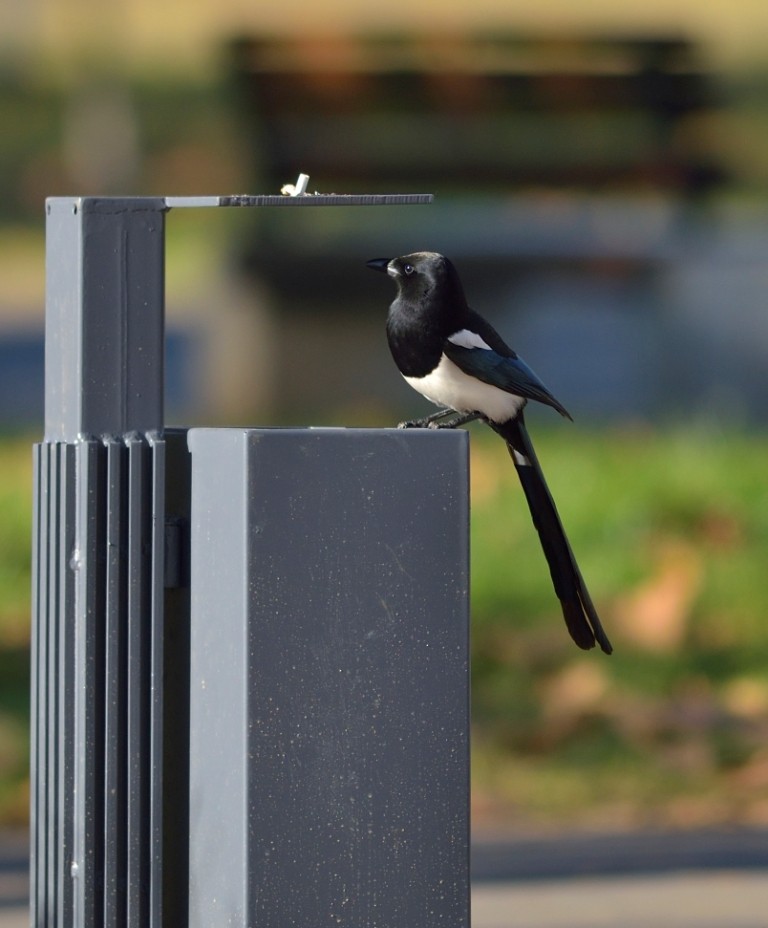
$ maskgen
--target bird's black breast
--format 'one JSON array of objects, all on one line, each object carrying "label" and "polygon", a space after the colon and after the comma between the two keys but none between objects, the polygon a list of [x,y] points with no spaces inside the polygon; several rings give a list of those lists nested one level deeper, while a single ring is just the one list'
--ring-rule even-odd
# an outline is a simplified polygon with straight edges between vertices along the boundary
[{"label": "bird's black breast", "polygon": [[387,334],[389,346],[394,360],[401,374],[407,377],[423,377],[430,373],[439,363],[442,355],[443,337],[440,332],[422,317],[411,314],[399,307],[396,300],[392,305],[387,322]]}]

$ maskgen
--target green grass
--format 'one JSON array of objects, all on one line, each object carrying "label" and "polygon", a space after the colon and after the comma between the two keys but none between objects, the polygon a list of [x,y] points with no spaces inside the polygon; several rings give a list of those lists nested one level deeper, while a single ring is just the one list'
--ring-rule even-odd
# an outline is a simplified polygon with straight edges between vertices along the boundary
[{"label": "green grass", "polygon": [[646,431],[590,432],[564,426],[552,432],[533,431],[539,454],[572,544],[616,651],[612,657],[579,651],[569,642],[522,494],[502,446],[473,435],[473,708],[475,723],[475,783],[482,810],[522,817],[595,819],[609,814],[619,820],[701,821],[764,818],[766,812],[768,708],[768,587],[764,581],[768,560],[768,437],[689,430],[660,434]]},{"label": "green grass", "polygon": [[0,442],[0,554],[0,647],[28,642],[29,630],[30,565],[31,543],[31,475],[32,461],[31,442],[17,440]]},{"label": "green grass", "polygon": [[[648,430],[593,431],[564,424],[550,430],[532,424],[533,437],[568,533],[615,650],[614,656],[579,651],[569,640],[514,470],[501,442],[481,428],[472,432],[472,537],[474,800],[476,821],[508,819],[518,822],[612,824],[765,821],[768,816],[768,583],[768,436],[688,429],[661,433]],[[30,440],[0,441],[0,797],[0,822],[21,821],[26,811],[31,485]]]}]

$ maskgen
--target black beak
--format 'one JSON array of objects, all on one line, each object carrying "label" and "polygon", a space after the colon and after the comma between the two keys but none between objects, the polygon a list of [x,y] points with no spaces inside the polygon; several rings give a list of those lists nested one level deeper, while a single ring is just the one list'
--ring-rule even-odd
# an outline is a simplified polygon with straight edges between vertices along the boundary
[{"label": "black beak", "polygon": [[386,273],[389,265],[390,259],[384,258],[376,258],[365,263],[367,267]]}]

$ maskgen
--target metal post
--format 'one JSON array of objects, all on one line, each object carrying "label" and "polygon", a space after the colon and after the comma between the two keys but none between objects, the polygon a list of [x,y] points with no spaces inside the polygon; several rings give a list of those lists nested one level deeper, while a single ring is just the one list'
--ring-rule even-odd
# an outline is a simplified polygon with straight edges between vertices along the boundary
[{"label": "metal post", "polygon": [[162,907],[162,704],[164,592],[165,463],[167,438],[163,434],[164,219],[167,206],[163,199],[55,198],[47,202],[46,390],[45,440],[35,448],[36,496],[34,579],[31,909],[33,926],[159,926]]},{"label": "metal post", "polygon": [[187,924],[188,887],[189,681],[189,579],[186,559],[190,513],[190,460],[184,432],[163,429],[164,291],[164,220],[169,208],[216,207],[399,205],[430,202],[430,195],[330,196],[288,197],[116,198],[52,198],[47,203],[45,440],[34,448],[35,484],[33,584],[31,855],[31,921],[36,928],[176,928]]},{"label": "metal post", "polygon": [[51,198],[47,203],[46,276],[46,357],[45,441],[75,442],[84,437],[156,431],[163,428],[164,276],[164,231],[166,203],[164,198],[96,199]]},{"label": "metal post", "polygon": [[194,429],[188,434],[192,454],[190,792],[190,927],[364,925],[469,928],[468,445],[466,432],[335,429]]}]

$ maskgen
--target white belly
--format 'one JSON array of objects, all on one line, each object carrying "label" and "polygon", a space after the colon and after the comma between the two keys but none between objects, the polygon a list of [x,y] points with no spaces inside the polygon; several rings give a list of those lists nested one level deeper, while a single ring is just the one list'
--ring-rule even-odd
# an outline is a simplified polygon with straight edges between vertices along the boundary
[{"label": "white belly", "polygon": [[525,399],[485,383],[467,375],[443,354],[437,367],[429,374],[424,377],[404,377],[408,384],[436,405],[449,407],[461,413],[480,412],[487,418],[496,422],[504,422],[514,417],[526,403]]}]

